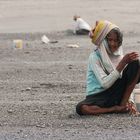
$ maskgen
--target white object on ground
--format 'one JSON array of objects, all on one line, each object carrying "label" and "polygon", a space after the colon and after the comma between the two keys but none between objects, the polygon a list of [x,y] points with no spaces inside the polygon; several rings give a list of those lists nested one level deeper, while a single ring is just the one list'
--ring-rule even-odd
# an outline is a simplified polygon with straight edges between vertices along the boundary
[{"label": "white object on ground", "polygon": [[17,40],[13,40],[13,47],[18,49],[22,49],[23,47],[23,41],[19,39],[15,39]]},{"label": "white object on ground", "polygon": [[44,34],[41,38],[42,42],[47,44],[48,43],[50,42],[49,38],[45,35]]},{"label": "white object on ground", "polygon": [[136,103],[140,103],[140,89],[134,89],[133,91],[135,95],[134,94],[135,97],[135,101]]},{"label": "white object on ground", "polygon": [[140,95],[140,88],[138,88],[134,89],[135,94],[136,93],[139,93]]},{"label": "white object on ground", "polygon": [[76,44],[70,44],[66,46],[73,48],[77,48],[80,47]]},{"label": "white object on ground", "polygon": [[75,22],[75,29],[74,33],[79,30],[82,29],[84,29],[90,31],[91,29],[90,25],[85,21],[81,18],[77,18],[77,20]]},{"label": "white object on ground", "polygon": [[140,89],[134,89],[133,93],[134,92],[135,93],[134,96],[136,98],[134,98],[136,106],[138,111],[140,112]]}]

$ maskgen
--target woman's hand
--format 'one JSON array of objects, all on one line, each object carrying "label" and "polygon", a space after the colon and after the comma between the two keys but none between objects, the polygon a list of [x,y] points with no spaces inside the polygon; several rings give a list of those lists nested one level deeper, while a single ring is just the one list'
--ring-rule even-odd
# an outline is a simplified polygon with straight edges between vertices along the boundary
[{"label": "woman's hand", "polygon": [[127,64],[131,63],[133,61],[138,59],[139,55],[137,52],[133,52],[126,54],[122,59],[116,68],[119,72],[121,72]]},{"label": "woman's hand", "polygon": [[131,63],[133,61],[138,59],[139,55],[137,52],[133,52],[126,54],[121,61],[122,63],[127,64]]}]

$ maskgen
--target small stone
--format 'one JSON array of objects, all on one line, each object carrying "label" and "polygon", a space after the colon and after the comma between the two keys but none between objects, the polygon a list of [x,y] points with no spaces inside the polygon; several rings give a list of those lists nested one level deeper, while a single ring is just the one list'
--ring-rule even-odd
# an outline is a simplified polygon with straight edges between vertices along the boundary
[{"label": "small stone", "polygon": [[30,91],[32,89],[29,87],[25,89],[27,90],[25,91]]},{"label": "small stone", "polygon": [[13,110],[11,109],[6,111],[9,113],[13,113]]},{"label": "small stone", "polygon": [[17,132],[18,134],[23,132],[23,130],[20,130]]},{"label": "small stone", "polygon": [[47,115],[48,114],[46,110],[45,112],[42,113],[42,115]]},{"label": "small stone", "polygon": [[36,109],[35,111],[34,109],[34,112],[38,112],[40,111]]},{"label": "small stone", "polygon": [[41,124],[37,124],[36,127],[43,128],[45,128],[45,124],[39,125]]}]

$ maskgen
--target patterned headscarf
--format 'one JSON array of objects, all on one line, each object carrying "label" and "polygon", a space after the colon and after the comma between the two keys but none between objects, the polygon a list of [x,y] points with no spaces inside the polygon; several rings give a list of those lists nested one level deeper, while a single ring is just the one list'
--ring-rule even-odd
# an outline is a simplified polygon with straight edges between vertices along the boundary
[{"label": "patterned headscarf", "polygon": [[93,34],[92,41],[95,45],[99,46],[102,42],[103,40],[110,31],[115,28],[118,28],[118,26],[115,26],[117,25],[111,23],[111,22],[104,20],[106,21],[101,20],[103,21],[98,21],[96,22],[96,26],[93,31]]},{"label": "patterned headscarf", "polygon": [[123,56],[122,47],[120,46],[116,52],[112,53],[112,56],[115,56],[110,60],[109,54],[108,56],[107,50],[109,53],[109,49],[107,41],[105,39],[107,35],[111,30],[115,28],[119,29],[119,27],[114,24],[111,23],[111,22],[104,20],[100,20],[102,21],[97,21],[96,24],[95,28],[92,31],[90,36],[92,40],[92,41],[96,46],[99,51],[103,65],[108,72],[111,73],[115,68],[115,63],[118,63]]}]

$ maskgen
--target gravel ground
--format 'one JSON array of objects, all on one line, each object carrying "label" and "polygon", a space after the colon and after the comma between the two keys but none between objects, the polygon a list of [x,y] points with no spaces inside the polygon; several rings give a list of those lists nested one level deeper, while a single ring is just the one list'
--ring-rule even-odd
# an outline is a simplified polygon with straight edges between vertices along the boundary
[{"label": "gravel ground", "polygon": [[[134,117],[127,114],[108,114],[97,116],[86,116],[80,117],[75,112],[75,105],[85,97],[85,83],[88,54],[93,50],[94,47],[87,36],[76,36],[72,34],[72,31],[68,30],[67,31],[43,33],[7,33],[0,34],[0,90],[0,111],[1,109],[0,118],[0,140],[44,140],[48,139],[55,140],[82,140],[89,139],[108,140],[112,139],[119,140],[140,140],[140,117]],[[124,32],[124,47],[125,53],[134,50],[140,51],[139,45],[140,41],[139,39],[140,35],[138,32]],[[24,44],[22,49],[17,49],[13,47],[13,39],[22,39]],[[59,41],[56,43],[43,44],[41,41],[41,36],[45,34],[51,40]],[[74,48],[67,46],[70,44],[76,44],[80,46],[78,48]]]},{"label": "gravel ground", "polygon": [[[140,52],[140,33],[139,29],[140,25],[139,15],[140,11],[140,0],[129,1],[131,0],[87,0],[83,1],[79,0],[30,0],[26,1],[20,0],[0,0],[0,67],[0,140],[73,140],[139,140],[140,138],[140,117],[134,117],[127,114],[108,114],[97,116],[86,116],[80,117],[75,112],[75,105],[80,101],[85,98],[85,85],[87,62],[88,56],[94,47],[88,37],[84,36],[76,36],[72,34],[73,24],[72,18],[74,14],[78,14],[92,26],[99,19],[107,19],[117,24],[124,31],[124,53],[134,50]],[[13,46],[13,39],[22,39],[24,45],[22,49],[15,49]],[[40,39],[44,34],[49,37],[52,41],[59,41],[56,43],[43,44]],[[76,44],[81,47],[75,48],[67,47],[71,44]]]}]

